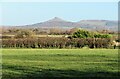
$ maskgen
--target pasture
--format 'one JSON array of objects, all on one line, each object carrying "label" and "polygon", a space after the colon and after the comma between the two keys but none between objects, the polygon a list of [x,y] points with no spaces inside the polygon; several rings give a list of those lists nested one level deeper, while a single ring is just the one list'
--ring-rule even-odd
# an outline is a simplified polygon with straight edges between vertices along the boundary
[{"label": "pasture", "polygon": [[2,79],[48,79],[47,76],[50,79],[53,79],[53,77],[62,77],[62,79],[67,78],[67,77],[71,78],[78,77],[75,79],[78,79],[82,77],[106,77],[106,79],[112,77],[111,79],[117,79],[118,73],[118,49],[2,49]]}]

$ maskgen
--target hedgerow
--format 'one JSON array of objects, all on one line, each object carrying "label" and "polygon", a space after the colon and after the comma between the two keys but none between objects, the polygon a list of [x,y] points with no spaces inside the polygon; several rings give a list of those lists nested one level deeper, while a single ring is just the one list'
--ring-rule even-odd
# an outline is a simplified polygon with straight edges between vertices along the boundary
[{"label": "hedgerow", "polygon": [[111,40],[108,38],[72,38],[72,39],[61,37],[42,37],[38,38],[27,38],[11,39],[3,39],[2,42],[2,47],[5,48],[81,48],[85,46],[88,46],[90,48],[108,48],[110,45]]}]

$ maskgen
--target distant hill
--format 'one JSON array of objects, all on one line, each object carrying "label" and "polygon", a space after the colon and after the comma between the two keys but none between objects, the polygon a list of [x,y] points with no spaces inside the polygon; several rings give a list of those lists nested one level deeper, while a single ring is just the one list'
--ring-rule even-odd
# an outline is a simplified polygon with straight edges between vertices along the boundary
[{"label": "distant hill", "polygon": [[81,25],[76,23],[63,20],[60,18],[56,17],[54,18],[44,22],[34,24],[30,25],[23,26],[25,27],[29,27],[42,28],[58,28],[56,27],[61,28],[67,28],[78,27],[79,29],[80,26]]},{"label": "distant hill", "polygon": [[118,22],[116,21],[102,20],[82,20],[78,22],[73,22],[67,21],[57,17],[54,17],[54,18],[47,21],[33,24],[29,25],[20,26],[16,26],[18,29],[18,27],[21,28],[67,28],[65,29],[74,28],[80,28],[92,30],[103,30],[104,29],[113,31],[117,31],[118,29]]},{"label": "distant hill", "polygon": [[104,29],[113,31],[117,31],[118,29],[118,22],[116,21],[102,20],[83,20],[79,22],[78,22],[81,26],[81,28],[89,29],[94,30],[103,30]]}]

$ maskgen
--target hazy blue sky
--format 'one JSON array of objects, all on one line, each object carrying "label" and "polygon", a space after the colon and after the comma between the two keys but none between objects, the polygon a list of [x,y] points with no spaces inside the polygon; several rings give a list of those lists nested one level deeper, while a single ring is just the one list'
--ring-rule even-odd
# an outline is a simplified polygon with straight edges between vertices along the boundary
[{"label": "hazy blue sky", "polygon": [[120,0],[0,0],[0,2],[118,2]]},{"label": "hazy blue sky", "polygon": [[73,2],[69,3],[61,2],[62,3],[58,2],[59,3],[53,2],[44,3],[40,2],[22,2],[24,3],[14,2],[15,3],[9,2],[11,3],[7,2],[9,3],[2,3],[1,5],[1,9],[2,9],[0,13],[2,12],[2,14],[0,14],[2,17],[2,22],[0,22],[0,25],[21,25],[37,23],[45,21],[51,19],[55,17],[59,17],[65,20],[76,22],[82,20],[92,19],[97,20],[117,20],[118,18],[118,4],[113,2],[103,2],[99,3],[93,2],[84,2],[86,3],[79,2],[75,3]]}]

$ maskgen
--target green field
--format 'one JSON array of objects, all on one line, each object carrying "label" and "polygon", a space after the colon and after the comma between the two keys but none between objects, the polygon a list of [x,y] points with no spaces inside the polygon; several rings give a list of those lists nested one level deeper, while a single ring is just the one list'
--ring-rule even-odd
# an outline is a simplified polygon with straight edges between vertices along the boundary
[{"label": "green field", "polygon": [[[114,77],[118,76],[118,50],[116,49],[3,49],[2,52],[2,58],[3,63],[2,65],[3,69],[2,74],[3,74],[3,78],[1,79],[47,79],[44,77],[50,77],[48,78],[57,77],[96,77]],[[113,78],[111,79],[115,79],[117,78]]]}]

